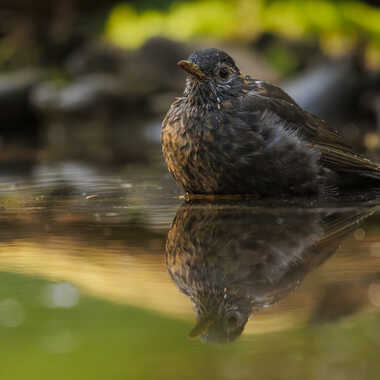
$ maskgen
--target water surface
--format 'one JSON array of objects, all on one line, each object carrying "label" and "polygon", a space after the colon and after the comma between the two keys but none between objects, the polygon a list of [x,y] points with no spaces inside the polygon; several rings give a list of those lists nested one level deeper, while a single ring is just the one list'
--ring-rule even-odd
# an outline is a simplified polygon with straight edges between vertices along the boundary
[{"label": "water surface", "polygon": [[112,171],[71,162],[40,166],[21,173],[3,174],[0,180],[0,364],[1,379],[42,378],[67,379],[200,379],[204,378],[227,379],[377,379],[380,375],[378,356],[380,349],[380,221],[376,202],[350,202],[329,204],[265,202],[258,200],[185,202],[163,167],[138,166]]}]

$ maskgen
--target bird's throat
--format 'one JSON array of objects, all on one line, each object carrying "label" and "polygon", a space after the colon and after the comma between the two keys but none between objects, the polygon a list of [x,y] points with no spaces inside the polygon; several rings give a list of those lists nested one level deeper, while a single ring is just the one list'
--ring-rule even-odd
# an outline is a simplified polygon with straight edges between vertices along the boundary
[{"label": "bird's throat", "polygon": [[186,82],[186,87],[184,92],[186,103],[189,107],[198,107],[201,111],[201,109],[205,109],[209,110],[218,108],[218,103],[220,102],[220,98],[217,96],[216,92],[211,83],[203,80],[199,80],[191,78],[188,78]]}]

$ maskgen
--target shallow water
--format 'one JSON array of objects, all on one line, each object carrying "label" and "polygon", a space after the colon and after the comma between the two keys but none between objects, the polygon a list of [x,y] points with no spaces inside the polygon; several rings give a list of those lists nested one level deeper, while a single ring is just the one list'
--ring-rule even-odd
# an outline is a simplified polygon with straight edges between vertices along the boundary
[{"label": "shallow water", "polygon": [[380,349],[380,217],[376,203],[360,202],[331,203],[327,205],[270,203],[253,200],[243,201],[185,202],[163,167],[132,167],[114,171],[69,162],[48,166],[38,166],[19,174],[3,175],[0,179],[0,379],[42,378],[67,379],[253,379],[378,379],[380,375],[378,356]]}]

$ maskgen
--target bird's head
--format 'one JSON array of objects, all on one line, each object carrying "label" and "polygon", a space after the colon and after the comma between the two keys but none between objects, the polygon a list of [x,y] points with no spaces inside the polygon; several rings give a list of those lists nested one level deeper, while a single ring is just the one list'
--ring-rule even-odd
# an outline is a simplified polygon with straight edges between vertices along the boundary
[{"label": "bird's head", "polygon": [[223,100],[236,94],[242,86],[243,79],[239,69],[232,58],[228,54],[221,50],[212,48],[197,51],[190,55],[189,59],[179,61],[178,65],[189,74],[185,91],[185,95],[196,95],[207,96],[209,101],[215,100],[219,103]]},{"label": "bird's head", "polygon": [[243,297],[237,295],[231,295],[221,290],[220,295],[214,291],[206,292],[198,295],[193,301],[195,308],[197,320],[196,325],[189,334],[189,338],[194,338],[199,336],[202,341],[209,343],[226,343],[234,341],[241,335],[251,313],[251,306],[249,298]]}]

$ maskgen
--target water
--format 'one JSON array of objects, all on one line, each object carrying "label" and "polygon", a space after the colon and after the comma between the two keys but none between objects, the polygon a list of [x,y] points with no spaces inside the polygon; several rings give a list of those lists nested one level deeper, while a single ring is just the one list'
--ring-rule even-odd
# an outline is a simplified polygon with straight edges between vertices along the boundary
[{"label": "water", "polygon": [[69,162],[48,166],[41,165],[21,174],[13,173],[0,177],[0,378],[5,379],[117,379],[378,379],[380,375],[378,355],[380,348],[380,216],[376,202],[349,202],[325,205],[305,203],[274,204],[257,200],[207,202],[201,201],[185,202],[179,198],[180,192],[160,165],[155,167],[137,166],[114,171]]}]

